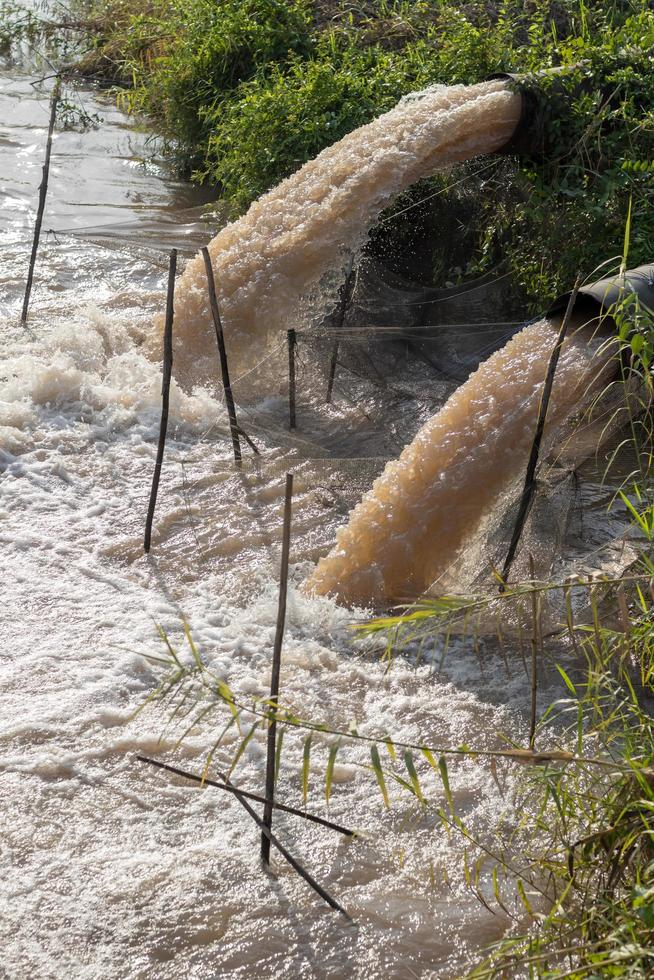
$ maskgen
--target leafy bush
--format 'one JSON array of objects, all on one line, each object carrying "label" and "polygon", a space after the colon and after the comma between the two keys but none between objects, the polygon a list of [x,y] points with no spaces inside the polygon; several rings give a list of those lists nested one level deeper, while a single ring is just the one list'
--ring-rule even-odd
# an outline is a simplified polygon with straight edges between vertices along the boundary
[{"label": "leafy bush", "polygon": [[310,46],[308,3],[304,0],[177,0],[163,6],[154,21],[149,15],[133,16],[129,29],[140,37],[152,37],[157,27],[161,28],[157,44],[147,46],[147,57],[131,55],[129,65],[135,83],[131,107],[146,111],[158,119],[166,134],[175,141],[186,164],[203,160],[213,124],[212,108],[225,100],[229,92],[265,65],[281,62],[308,53]]},{"label": "leafy bush", "polygon": [[[579,268],[586,274],[620,252],[622,228],[632,202],[631,264],[650,260],[654,254],[654,213],[649,204],[654,183],[654,13],[648,0],[496,0],[471,0],[463,6],[451,0],[382,0],[355,6],[339,0],[77,0],[84,15],[90,47],[79,63],[81,71],[121,82],[123,104],[152,116],[181,172],[214,185],[234,216],[246,209],[250,202],[332,142],[391,107],[402,95],[431,83],[475,82],[498,70],[533,72],[555,66],[579,66],[555,92],[540,80],[549,131],[548,154],[515,161],[513,175],[501,193],[486,194],[482,182],[476,184],[475,227],[462,230],[470,270],[479,273],[504,258],[535,311],[574,279]],[[458,200],[449,196],[448,181],[438,177],[409,196],[413,205],[423,196],[433,200],[420,208],[420,227],[434,228],[448,205],[456,211]],[[437,234],[420,242],[439,281],[461,262],[461,248],[450,248],[449,237]],[[390,248],[390,254],[406,254],[414,222],[388,220],[382,234],[374,233],[371,246]],[[2,14],[16,5],[0,4],[0,25],[11,18]]]}]

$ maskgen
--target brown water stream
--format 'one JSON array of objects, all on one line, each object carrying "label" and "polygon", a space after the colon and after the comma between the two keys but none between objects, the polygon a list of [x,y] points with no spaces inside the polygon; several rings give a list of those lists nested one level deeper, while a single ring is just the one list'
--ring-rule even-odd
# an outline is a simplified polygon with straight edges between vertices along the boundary
[{"label": "brown water stream", "polygon": [[[196,247],[210,236],[196,192],[170,179],[149,161],[144,136],[105,100],[83,90],[86,108],[105,117],[98,131],[57,134],[45,226],[76,233],[44,238],[28,330],[18,323],[46,124],[48,91],[31,77],[5,69],[0,86],[0,324],[3,358],[0,374],[0,541],[3,551],[0,754],[0,860],[0,940],[6,977],[231,977],[406,978],[451,976],[510,925],[505,913],[488,911],[464,884],[460,844],[406,794],[392,788],[393,808],[385,811],[368,769],[368,750],[344,743],[339,755],[329,809],[322,794],[330,737],[314,738],[310,806],[363,832],[350,844],[281,816],[275,825],[284,840],[348,909],[357,926],[347,926],[278,861],[272,879],[259,870],[257,834],[235,802],[140,768],[136,753],[162,754],[198,770],[215,739],[218,720],[204,720],[175,748],[179,728],[165,726],[168,709],[153,707],[134,717],[158,678],[157,668],[141,656],[161,654],[156,621],[182,649],[185,618],[212,669],[245,696],[267,690],[274,630],[284,472],[295,471],[291,590],[282,674],[283,698],[300,712],[341,727],[435,745],[497,746],[505,730],[517,739],[525,731],[529,684],[520,663],[488,651],[482,679],[476,654],[457,642],[441,672],[403,656],[389,670],[374,651],[351,644],[350,624],[365,613],[348,611],[329,598],[307,596],[300,587],[372,480],[444,403],[455,387],[395,341],[345,344],[346,363],[375,365],[376,372],[340,373],[332,406],[324,405],[325,361],[321,347],[300,349],[298,432],[287,432],[283,348],[274,339],[261,369],[264,394],[254,397],[241,379],[242,419],[263,452],[235,472],[215,370],[206,388],[177,382],[151,558],[144,558],[141,543],[158,427],[161,374],[151,352],[170,244]],[[484,840],[502,811],[512,820],[513,772],[501,767],[498,783],[478,761],[453,763],[450,776],[457,809]],[[364,212],[358,212],[291,276],[281,256],[266,255],[266,303],[277,304],[333,261],[337,238],[360,235]],[[194,357],[213,358],[193,294],[197,261],[185,273],[179,325]],[[600,542],[619,538],[620,526],[606,534],[605,493],[592,475],[581,490],[598,543],[597,567],[607,559]],[[299,804],[302,741],[288,735],[278,790],[286,801]],[[236,773],[241,785],[260,789],[265,765],[263,736],[251,740]],[[257,305],[248,291],[254,260],[249,252],[233,273],[247,311]],[[357,189],[338,182],[333,196],[345,215]],[[442,787],[416,759],[431,800],[442,803]],[[252,367],[252,319],[243,318],[244,350]],[[224,763],[237,742],[232,730],[219,756]],[[379,207],[392,188],[385,185],[374,200]],[[406,166],[400,184],[418,172]],[[544,684],[542,704],[555,693]],[[506,102],[496,87],[489,100]]]}]

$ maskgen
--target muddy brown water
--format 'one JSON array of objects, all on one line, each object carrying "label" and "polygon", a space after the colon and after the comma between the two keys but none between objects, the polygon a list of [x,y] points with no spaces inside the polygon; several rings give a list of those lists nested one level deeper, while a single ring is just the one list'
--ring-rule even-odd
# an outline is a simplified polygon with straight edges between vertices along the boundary
[{"label": "muddy brown water", "polygon": [[[241,383],[243,418],[263,452],[235,472],[218,386],[174,386],[171,428],[150,560],[142,554],[143,525],[156,446],[161,378],[159,366],[146,352],[161,305],[168,247],[202,245],[215,229],[202,218],[203,198],[150,162],[145,134],[91,90],[80,92],[87,109],[104,117],[97,131],[56,134],[45,226],[77,233],[43,238],[28,330],[18,324],[47,118],[48,91],[32,77],[5,68],[0,85],[0,310],[3,351],[0,375],[0,537],[4,560],[0,678],[3,706],[0,725],[2,970],[9,977],[340,977],[397,978],[452,976],[510,926],[504,912],[487,910],[465,885],[461,845],[399,788],[391,787],[393,807],[385,811],[369,770],[367,749],[342,741],[329,808],[324,801],[324,774],[331,736],[315,735],[308,801],[313,809],[363,832],[349,844],[286,816],[275,821],[280,836],[354,916],[352,927],[331,912],[277,859],[272,879],[259,870],[257,834],[234,801],[140,768],[136,753],[161,754],[198,770],[222,720],[202,720],[175,749],[180,727],[165,725],[171,707],[153,707],[134,716],[160,675],[144,656],[163,653],[154,625],[159,622],[182,651],[184,618],[211,668],[244,697],[266,691],[274,629],[284,473],[295,471],[291,589],[282,673],[283,698],[299,712],[341,727],[432,745],[498,746],[502,732],[525,733],[529,685],[521,666],[489,654],[482,680],[477,658],[464,642],[455,644],[441,673],[401,656],[389,671],[376,653],[352,643],[350,625],[366,614],[299,588],[363,492],[452,392],[454,386],[391,342],[368,351],[392,390],[343,371],[332,406],[324,406],[322,349],[301,351],[297,434],[287,432],[283,348],[266,354],[265,394],[253,398]],[[513,819],[513,772],[502,767],[498,784],[479,761],[461,760],[450,767],[456,805],[474,831],[487,840],[501,812]],[[302,741],[291,733],[286,737],[279,793],[289,803],[300,804]],[[251,739],[237,773],[240,784],[257,789],[263,784],[265,737]],[[582,491],[598,506],[593,532],[604,541],[604,492],[593,476]],[[442,787],[416,758],[430,800],[443,803]],[[237,743],[231,729],[219,755],[224,765]],[[540,695],[546,704],[555,689],[545,685]]]}]

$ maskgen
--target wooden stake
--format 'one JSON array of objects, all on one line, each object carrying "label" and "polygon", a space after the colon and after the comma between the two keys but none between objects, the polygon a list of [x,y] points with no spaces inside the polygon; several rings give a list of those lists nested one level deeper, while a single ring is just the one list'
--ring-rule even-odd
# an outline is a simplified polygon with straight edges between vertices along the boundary
[{"label": "wooden stake", "polygon": [[296,333],[294,329],[287,330],[288,355],[289,377],[289,430],[295,429],[296,425],[296,384],[295,361]]},{"label": "wooden stake", "polygon": [[216,335],[220,359],[223,385],[229,420],[235,463],[239,468],[241,464],[241,451],[239,437],[239,429],[229,376],[228,364],[224,340],[224,336],[217,299],[211,258],[207,247],[202,247],[202,253],[205,264],[210,304]]},{"label": "wooden stake", "polygon": [[321,898],[335,910],[341,913],[350,922],[351,918],[347,912],[306,870],[290,853],[272,832],[269,826],[267,826],[245,799],[242,793],[238,790],[227,780],[228,785],[233,789],[234,795],[260,828],[269,845],[272,844],[301,877],[319,894]]},{"label": "wooden stake", "polygon": [[581,277],[578,277],[570,296],[566,310],[548,366],[541,398],[535,433],[526,472],[525,480],[512,537],[501,575],[503,583],[500,587],[500,592],[505,590],[508,576],[532,502],[535,489],[535,473],[538,462],[541,443],[555,374],[563,344],[581,283]]},{"label": "wooden stake", "polygon": [[[346,279],[341,288],[336,324],[334,330],[339,331],[343,326],[352,295],[355,277],[355,272],[353,268],[353,259],[351,256]],[[336,334],[333,346],[330,365],[327,391],[326,394],[326,404],[331,402],[339,349],[340,339],[337,332]]]},{"label": "wooden stake", "polygon": [[42,179],[39,189],[39,198],[30,261],[21,317],[21,321],[24,325],[27,320],[35,266],[47,193],[53,134],[56,118],[56,114],[61,88],[61,77],[57,74],[50,99],[50,115],[45,156],[42,172]]},{"label": "wooden stake", "polygon": [[[351,922],[351,918],[344,908],[334,899],[328,893],[290,853],[281,843],[249,804],[246,798],[246,794],[238,789],[226,777],[226,782],[229,789],[259,827],[261,828],[262,832],[300,876],[333,908]],[[141,761],[153,761],[140,757]]]},{"label": "wooden stake", "polygon": [[535,572],[533,555],[529,554],[529,562],[531,583],[532,613],[533,625],[531,647],[531,703],[529,749],[534,750],[536,726],[537,704],[538,657],[540,614],[540,602],[535,590]]},{"label": "wooden stake", "polygon": [[[271,710],[275,711],[278,703],[282,643],[285,625],[291,524],[291,507],[293,488],[293,473],[286,473],[284,517],[277,621],[272,664],[270,699]],[[271,836],[269,832],[272,825],[272,814],[275,786],[276,726],[274,718],[269,724],[267,747],[267,759],[265,793],[266,801],[264,805],[261,844],[261,858],[265,865],[269,864]]]},{"label": "wooden stake", "polygon": [[[231,784],[227,775],[223,773],[218,773],[222,782],[218,782],[209,778],[200,776],[151,758],[138,755],[137,760],[200,784],[206,785],[226,791],[232,794],[238,793],[249,800],[266,804],[267,798],[239,788],[238,790]],[[355,832],[333,822],[302,810],[279,803],[272,800],[272,808],[300,817],[308,821],[324,826],[345,836],[351,837],[355,836]]]},{"label": "wooden stake", "polygon": [[170,253],[166,313],[164,332],[164,346],[162,388],[162,407],[157,455],[153,477],[146,521],[144,540],[144,550],[146,554],[150,552],[152,528],[163,460],[169,413],[169,398],[173,360],[173,341],[174,295],[177,255],[177,249],[172,249]]}]

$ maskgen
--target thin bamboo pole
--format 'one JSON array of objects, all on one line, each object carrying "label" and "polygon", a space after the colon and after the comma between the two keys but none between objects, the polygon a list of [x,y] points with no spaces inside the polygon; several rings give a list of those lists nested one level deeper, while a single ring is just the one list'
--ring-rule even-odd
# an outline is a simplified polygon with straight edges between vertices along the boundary
[{"label": "thin bamboo pole", "polygon": [[[291,866],[329,906],[342,914],[348,921],[352,921],[348,913],[310,874],[292,854],[283,845],[249,804],[242,794],[236,788],[232,787],[236,798],[260,828],[269,845],[273,845]],[[228,780],[228,785],[232,785]]]},{"label": "thin bamboo pole", "polygon": [[207,247],[202,247],[202,254],[204,259],[210,304],[215,330],[220,359],[223,385],[229,420],[235,463],[239,468],[241,464],[241,451],[239,437],[239,428],[229,375],[228,364],[222,325],[216,293],[214,276],[210,254]]},{"label": "thin bamboo pole", "polygon": [[[284,846],[264,823],[247,801],[246,794],[235,787],[227,778],[226,780],[227,785],[235,797],[259,827],[268,840],[294,869],[324,901],[351,922],[351,918],[347,912],[310,874],[301,864]],[[143,758],[139,757],[144,761],[151,761]]]},{"label": "thin bamboo pole", "polygon": [[[151,758],[139,755],[136,760],[153,766],[202,785],[206,785],[223,790],[235,795],[237,792],[247,799],[255,802],[264,803],[268,802],[266,797],[239,788],[238,790],[230,783],[227,775],[223,773],[218,773],[222,782],[217,781],[210,778],[197,775]],[[355,832],[336,823],[302,810],[279,803],[271,800],[273,809],[282,811],[328,828],[348,837],[355,837]]]},{"label": "thin bamboo pole", "polygon": [[540,597],[536,594],[535,585],[535,569],[533,555],[529,554],[530,577],[531,581],[532,615],[531,664],[531,691],[529,748],[534,752],[537,714],[538,657],[540,633]]},{"label": "thin bamboo pole", "polygon": [[288,354],[289,380],[289,430],[296,429],[296,378],[295,363],[296,331],[290,328],[287,332]]},{"label": "thin bamboo pole", "polygon": [[561,351],[582,279],[578,277],[570,296],[555,345],[550,357],[539,407],[537,423],[526,472],[525,480],[510,544],[501,575],[503,585],[500,586],[500,591],[504,591],[508,577],[532,502],[535,489],[535,476],[554,378]]},{"label": "thin bamboo pole", "polygon": [[174,295],[177,255],[177,250],[173,248],[170,253],[166,311],[164,334],[163,374],[162,379],[162,407],[157,455],[151,489],[144,536],[144,550],[146,554],[150,552],[152,528],[163,461],[169,414],[169,399],[173,360],[173,331],[174,309]]},{"label": "thin bamboo pole", "polygon": [[346,279],[341,288],[336,323],[334,328],[335,332],[335,336],[330,363],[328,383],[326,395],[326,403],[331,403],[340,343],[339,333],[343,326],[349,305],[351,301],[355,277],[355,272],[353,268],[353,259],[351,256]]},{"label": "thin bamboo pole", "polygon": [[48,186],[53,134],[61,88],[61,78],[58,74],[55,79],[50,102],[50,114],[44,162],[42,172],[42,179],[39,188],[39,198],[28,273],[21,316],[21,321],[24,325],[27,321],[29,305],[33,282],[34,272],[38,249]]},{"label": "thin bamboo pole", "polygon": [[[278,706],[282,643],[285,624],[291,525],[291,509],[293,489],[293,473],[287,473],[285,487],[284,517],[277,621],[273,652],[270,697],[270,703],[273,710]],[[264,805],[261,844],[261,859],[265,864],[269,864],[271,838],[269,832],[272,825],[272,815],[275,787],[276,720],[272,719],[269,724],[267,746],[267,758],[265,792],[266,801]]]}]

